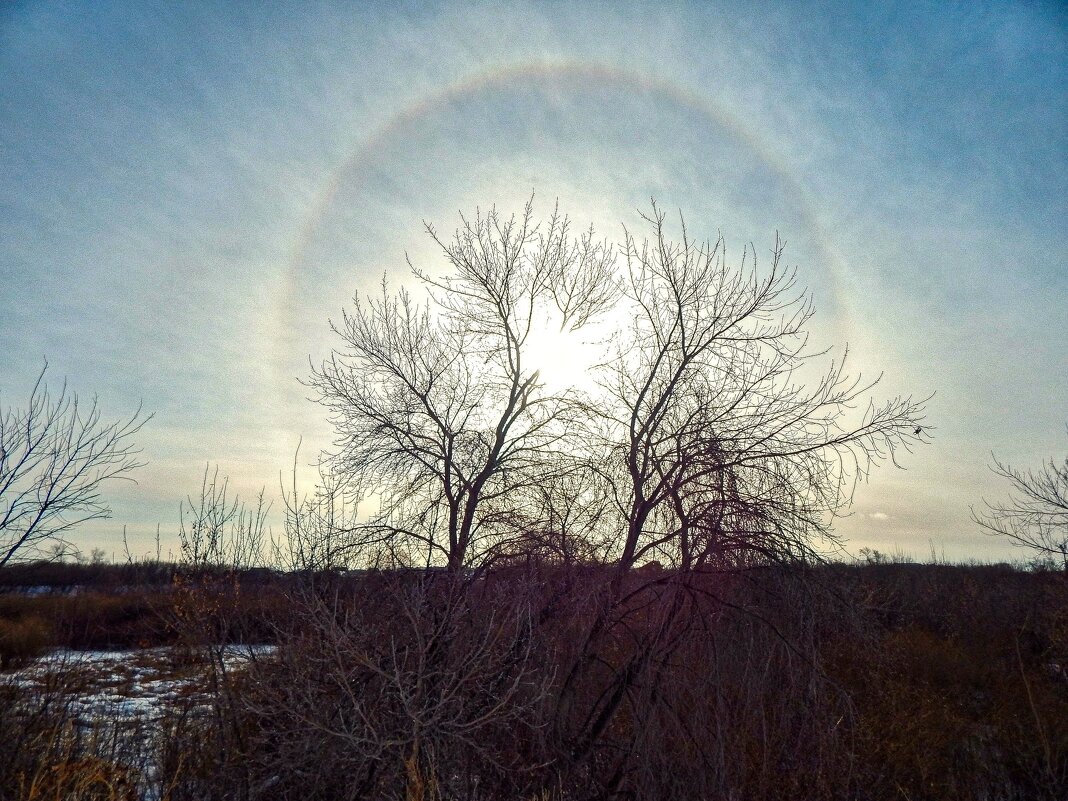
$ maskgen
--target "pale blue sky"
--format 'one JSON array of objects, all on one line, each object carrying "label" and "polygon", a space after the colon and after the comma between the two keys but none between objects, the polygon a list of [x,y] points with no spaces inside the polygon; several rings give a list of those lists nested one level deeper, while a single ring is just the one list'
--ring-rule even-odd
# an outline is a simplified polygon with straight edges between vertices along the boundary
[{"label": "pale blue sky", "polygon": [[562,210],[615,238],[653,194],[665,207],[682,210],[695,234],[723,232],[735,253],[750,240],[765,253],[779,230],[820,311],[816,335],[825,344],[848,342],[857,367],[886,374],[884,393],[938,391],[930,409],[936,443],[905,460],[907,472],[883,469],[857,495],[856,515],[839,527],[852,543],[925,556],[996,558],[1018,555],[979,533],[968,519],[968,505],[1001,492],[986,470],[990,451],[1023,466],[1065,452],[1068,414],[1068,147],[1068,17],[1057,3],[935,4],[859,9],[861,4],[729,3],[168,4],[34,3],[6,5],[0,17],[0,386],[4,404],[22,401],[45,355],[54,381],[64,377],[118,415],[142,401],[156,416],[140,435],[147,460],[138,485],[112,491],[115,520],[85,528],[78,541],[117,550],[122,524],[145,550],[158,522],[172,543],[180,497],[196,488],[205,462],[218,462],[242,490],[274,489],[301,435],[308,458],[330,433],[295,379],[331,345],[326,321],[385,272],[401,277],[405,252],[433,267],[421,220],[452,230],[459,211],[492,204],[516,209],[533,189],[543,211],[558,197]]}]

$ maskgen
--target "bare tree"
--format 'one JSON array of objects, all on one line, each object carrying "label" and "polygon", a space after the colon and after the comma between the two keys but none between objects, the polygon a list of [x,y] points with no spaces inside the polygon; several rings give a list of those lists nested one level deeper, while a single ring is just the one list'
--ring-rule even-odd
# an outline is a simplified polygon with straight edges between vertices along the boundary
[{"label": "bare tree", "polygon": [[228,476],[219,476],[218,465],[213,471],[206,465],[199,498],[188,497],[180,505],[180,522],[179,537],[182,561],[192,567],[223,567],[241,570],[263,565],[267,555],[267,518],[271,505],[262,489],[258,494],[254,505],[249,505],[236,495],[230,497]]},{"label": "bare tree", "polygon": [[603,397],[589,407],[599,409],[605,478],[611,485],[616,504],[618,560],[624,570],[651,558],[681,569],[756,559],[773,560],[808,555],[817,538],[830,536],[832,519],[851,499],[853,486],[876,463],[924,440],[923,402],[902,396],[876,405],[868,396],[878,382],[847,374],[844,358],[820,372],[812,363],[826,354],[809,350],[807,328],[814,311],[805,293],[796,288],[796,272],[781,266],[782,244],[776,240],[769,267],[761,274],[754,251],[744,250],[739,268],[727,263],[725,241],[693,242],[682,224],[680,241],[672,241],[665,231],[665,214],[654,205],[646,219],[653,237],[640,241],[628,232],[622,249],[626,262],[626,296],[633,321],[604,372]]},{"label": "bare tree", "polygon": [[332,469],[327,461],[319,460],[317,480],[311,493],[302,492],[298,485],[298,468],[300,445],[295,452],[290,486],[280,485],[284,514],[283,520],[285,536],[277,541],[271,540],[275,563],[292,571],[313,575],[317,572],[341,570],[358,565],[366,567],[377,561],[364,550],[354,548],[350,535],[359,525],[359,495],[353,492],[343,476]]},{"label": "bare tree", "polygon": [[0,567],[17,557],[36,555],[46,543],[66,544],[66,534],[76,526],[90,520],[110,517],[110,510],[101,495],[101,487],[111,479],[133,480],[129,474],[142,465],[131,439],[150,417],[142,414],[141,406],[127,419],[104,423],[95,397],[86,405],[63,383],[57,396],[52,398],[44,381],[47,362],[35,382],[27,407],[0,409]]},{"label": "bare tree", "polygon": [[520,217],[503,218],[494,210],[462,223],[452,240],[443,240],[429,224],[426,229],[441,248],[453,271],[440,279],[413,267],[413,273],[428,292],[428,301],[419,304],[406,289],[392,295],[384,284],[379,298],[355,298],[355,309],[334,327],[347,346],[315,371],[311,383],[332,415],[339,437],[331,466],[345,476],[357,497],[374,495],[380,511],[350,533],[356,546],[385,548],[403,564],[443,565],[456,572],[494,554],[515,530],[511,521],[531,514],[518,506],[534,497],[528,490],[546,479],[577,407],[566,398],[549,392],[526,358],[533,331],[554,315],[564,327],[581,328],[612,304],[615,294],[611,248],[587,235],[572,237],[568,219],[554,212],[546,227],[536,225],[530,202]]},{"label": "bare tree", "polygon": [[1052,457],[1037,470],[1026,471],[1014,468],[995,458],[990,470],[1010,483],[1009,499],[996,503],[985,502],[985,511],[972,510],[972,519],[989,533],[1005,537],[1014,544],[1035,550],[1047,557],[1058,559],[1063,567],[1068,571],[1068,457],[1060,466]]}]

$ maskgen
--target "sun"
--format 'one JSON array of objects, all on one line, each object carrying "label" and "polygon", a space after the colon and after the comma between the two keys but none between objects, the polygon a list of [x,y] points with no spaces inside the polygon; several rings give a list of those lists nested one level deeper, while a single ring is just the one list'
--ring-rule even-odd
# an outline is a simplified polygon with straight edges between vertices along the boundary
[{"label": "sun", "polygon": [[522,347],[521,353],[524,372],[530,373],[537,372],[541,384],[552,394],[560,394],[570,391],[592,391],[597,385],[596,368],[604,359],[606,331],[604,323],[587,325],[576,331],[561,325],[561,320],[547,317],[534,323]]}]

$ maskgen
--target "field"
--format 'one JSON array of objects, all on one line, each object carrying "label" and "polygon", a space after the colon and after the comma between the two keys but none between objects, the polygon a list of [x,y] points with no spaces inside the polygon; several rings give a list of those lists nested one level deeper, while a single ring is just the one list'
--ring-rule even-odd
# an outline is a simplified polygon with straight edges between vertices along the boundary
[{"label": "field", "polygon": [[[1068,779],[1068,575],[1002,566],[925,565],[877,562],[707,573],[678,586],[677,577],[652,565],[637,572],[628,608],[614,617],[610,632],[597,633],[596,588],[609,579],[607,567],[521,565],[467,580],[459,592],[439,574],[206,572],[191,576],[175,566],[19,566],[0,574],[0,649],[6,664],[0,685],[0,725],[6,734],[0,761],[0,799],[433,798],[1062,799]],[[686,628],[663,627],[679,603],[687,605]],[[411,613],[428,605],[454,612],[434,619]],[[624,687],[611,707],[605,695]]]}]

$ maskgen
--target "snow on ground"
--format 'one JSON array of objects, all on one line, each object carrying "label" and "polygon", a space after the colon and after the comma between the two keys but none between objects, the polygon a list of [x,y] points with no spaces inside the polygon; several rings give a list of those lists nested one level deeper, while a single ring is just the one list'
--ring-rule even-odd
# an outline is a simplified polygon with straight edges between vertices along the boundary
[{"label": "snow on ground", "polygon": [[[0,685],[14,685],[29,691],[31,697],[52,698],[62,706],[66,717],[77,726],[126,744],[122,750],[139,764],[139,794],[143,801],[154,801],[159,797],[155,779],[157,768],[149,746],[162,731],[161,723],[166,713],[180,705],[187,711],[206,706],[208,699],[207,654],[190,652],[179,648],[152,648],[129,650],[54,650],[23,668],[0,675]],[[211,649],[227,670],[239,670],[254,660],[269,659],[275,650],[274,645],[228,645]]]},{"label": "snow on ground", "polygon": [[[88,725],[101,716],[116,716],[122,719],[141,719],[157,723],[168,707],[183,699],[195,701],[205,695],[205,663],[178,648],[153,648],[146,649],[103,651],[87,651],[55,650],[21,669],[0,677],[0,681],[35,690],[57,692],[68,702],[74,721]],[[223,664],[229,669],[236,669],[253,660],[269,657],[275,647],[268,645],[230,645],[220,648]]]}]

